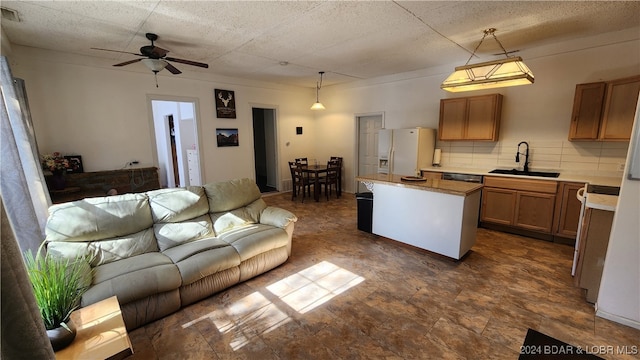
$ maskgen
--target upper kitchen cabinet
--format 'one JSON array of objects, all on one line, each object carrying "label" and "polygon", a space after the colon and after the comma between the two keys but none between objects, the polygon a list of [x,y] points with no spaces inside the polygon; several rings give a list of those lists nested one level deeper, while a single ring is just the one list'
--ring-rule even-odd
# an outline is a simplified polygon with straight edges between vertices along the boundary
[{"label": "upper kitchen cabinet", "polygon": [[501,114],[502,98],[502,94],[485,95],[459,98],[441,99],[440,103],[439,140],[452,140],[456,141],[467,140],[476,140],[497,141],[498,137]]},{"label": "upper kitchen cabinet", "polygon": [[569,140],[574,141],[586,140],[611,141],[629,141],[631,133],[640,87],[640,76],[632,77],[605,82],[601,82],[577,85],[574,100],[572,119],[569,134]]}]

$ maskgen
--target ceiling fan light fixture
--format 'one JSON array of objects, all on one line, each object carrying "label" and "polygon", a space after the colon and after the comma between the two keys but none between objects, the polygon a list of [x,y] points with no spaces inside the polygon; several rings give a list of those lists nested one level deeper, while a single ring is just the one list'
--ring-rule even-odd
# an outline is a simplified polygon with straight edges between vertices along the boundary
[{"label": "ceiling fan light fixture", "polygon": [[[507,52],[494,34],[495,28],[484,30],[484,36],[465,65],[456,67],[454,72],[441,84],[441,88],[446,91],[455,92],[469,91],[512,86],[534,84],[534,75],[528,67],[523,61],[521,57],[509,57]],[[473,56],[487,35],[492,35],[504,52],[506,59],[485,62],[468,65],[469,61]]]},{"label": "ceiling fan light fixture", "polygon": [[168,64],[168,62],[164,60],[160,59],[154,59],[148,58],[146,59],[142,59],[141,62],[152,71],[156,73],[164,69]]},{"label": "ceiling fan light fixture", "polygon": [[319,91],[322,85],[322,80],[324,72],[325,71],[321,71],[319,72],[320,76],[320,80],[316,85],[316,102],[312,105],[310,109],[313,110],[325,110],[325,106],[320,102],[319,101]]}]

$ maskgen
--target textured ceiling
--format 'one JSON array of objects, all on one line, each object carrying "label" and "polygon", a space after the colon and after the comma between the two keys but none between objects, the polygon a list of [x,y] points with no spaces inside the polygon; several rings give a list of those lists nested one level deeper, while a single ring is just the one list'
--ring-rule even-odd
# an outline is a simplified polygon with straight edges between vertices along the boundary
[{"label": "textured ceiling", "polygon": [[[1,7],[17,10],[21,22],[1,20],[2,31],[13,44],[109,59],[115,63],[135,59],[134,55],[92,50],[96,47],[138,53],[140,47],[149,44],[144,33],[151,32],[160,35],[156,45],[170,51],[169,56],[208,63],[209,70],[173,63],[183,71],[203,72],[308,87],[314,87],[319,71],[326,71],[324,84],[328,85],[446,65],[457,66],[465,63],[480,40],[484,29],[494,27],[498,38],[508,51],[517,50],[526,59],[527,50],[555,43],[574,40],[599,34],[635,28],[640,35],[640,1],[634,1],[558,1],[351,1],[71,1],[3,1]],[[496,42],[488,38],[478,50],[476,62],[499,58],[493,54],[502,52]],[[127,66],[147,70],[140,62]]]}]

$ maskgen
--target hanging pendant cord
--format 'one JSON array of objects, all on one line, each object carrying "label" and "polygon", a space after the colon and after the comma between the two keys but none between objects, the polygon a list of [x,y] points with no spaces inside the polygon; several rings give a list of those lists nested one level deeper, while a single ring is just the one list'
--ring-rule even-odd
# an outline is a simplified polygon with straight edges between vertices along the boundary
[{"label": "hanging pendant cord", "polygon": [[507,52],[503,45],[501,43],[497,38],[495,34],[496,29],[494,28],[484,29],[484,34],[482,38],[467,61],[465,65],[468,65],[470,61],[473,57],[480,46],[483,42],[487,35],[492,35],[494,39],[499,45],[503,52],[507,58],[509,57]]},{"label": "hanging pendant cord", "polygon": [[319,71],[320,76],[320,80],[321,81],[317,82],[316,101],[317,104],[319,102],[319,98],[318,94],[320,89],[322,85],[322,79],[324,72],[325,71],[321,71],[320,73]]}]

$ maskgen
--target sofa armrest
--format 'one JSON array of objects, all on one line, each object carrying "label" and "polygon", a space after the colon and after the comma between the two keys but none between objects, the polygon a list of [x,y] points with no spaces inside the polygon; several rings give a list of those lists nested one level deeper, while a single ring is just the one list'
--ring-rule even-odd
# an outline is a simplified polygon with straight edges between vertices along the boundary
[{"label": "sofa armrest", "polygon": [[276,227],[283,228],[287,227],[290,223],[298,221],[298,219],[295,215],[287,210],[281,208],[269,206],[263,210],[260,216],[260,223],[262,224],[271,225]]}]

